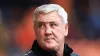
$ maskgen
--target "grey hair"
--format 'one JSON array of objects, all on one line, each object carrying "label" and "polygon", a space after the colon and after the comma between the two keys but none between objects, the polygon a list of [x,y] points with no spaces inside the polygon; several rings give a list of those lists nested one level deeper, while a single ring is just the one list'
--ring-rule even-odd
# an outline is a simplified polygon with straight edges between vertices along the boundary
[{"label": "grey hair", "polygon": [[61,5],[55,4],[47,4],[40,6],[36,8],[33,15],[34,19],[34,23],[36,20],[37,15],[39,12],[48,13],[53,11],[57,11],[59,15],[60,16],[61,16],[64,24],[67,24],[69,22],[67,20],[68,16],[67,12],[64,10],[65,9],[60,6]]}]

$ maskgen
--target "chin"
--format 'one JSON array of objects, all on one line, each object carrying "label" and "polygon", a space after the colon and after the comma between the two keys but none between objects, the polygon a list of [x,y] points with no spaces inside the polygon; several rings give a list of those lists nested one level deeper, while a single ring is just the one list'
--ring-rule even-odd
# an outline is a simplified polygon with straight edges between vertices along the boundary
[{"label": "chin", "polygon": [[53,43],[47,43],[43,46],[45,46],[45,49],[50,50],[55,50],[57,46],[57,44]]}]

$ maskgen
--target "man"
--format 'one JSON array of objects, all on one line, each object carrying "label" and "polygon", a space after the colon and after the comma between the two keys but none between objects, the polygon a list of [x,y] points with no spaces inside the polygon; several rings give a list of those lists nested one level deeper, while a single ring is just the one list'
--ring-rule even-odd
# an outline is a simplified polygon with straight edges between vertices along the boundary
[{"label": "man", "polygon": [[24,55],[25,56],[78,56],[78,55],[74,53],[72,49],[69,47],[68,46],[68,45],[64,43],[65,41],[65,36],[69,35],[68,34],[68,28],[67,15],[66,11],[60,6],[56,4],[45,4],[47,5],[43,5],[41,6],[36,8],[34,12],[34,27],[36,36],[36,40],[34,42],[31,50]]}]

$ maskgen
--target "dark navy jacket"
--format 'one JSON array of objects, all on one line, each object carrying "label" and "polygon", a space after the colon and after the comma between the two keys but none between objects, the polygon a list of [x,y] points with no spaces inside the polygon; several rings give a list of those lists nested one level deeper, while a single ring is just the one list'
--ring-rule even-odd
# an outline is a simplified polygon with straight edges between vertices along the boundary
[{"label": "dark navy jacket", "polygon": [[[56,52],[54,51],[47,51],[43,49],[40,47],[39,46],[36,40],[34,42],[31,50],[22,56],[56,56]],[[62,56],[80,56],[75,53],[73,51],[67,44],[64,44],[64,55]]]}]

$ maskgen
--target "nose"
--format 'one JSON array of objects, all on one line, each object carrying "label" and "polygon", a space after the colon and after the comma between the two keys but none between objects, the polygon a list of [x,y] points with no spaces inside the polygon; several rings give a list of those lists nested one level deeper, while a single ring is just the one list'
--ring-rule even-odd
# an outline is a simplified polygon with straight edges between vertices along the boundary
[{"label": "nose", "polygon": [[45,32],[45,36],[53,35],[52,34],[52,30],[49,25],[47,28],[46,26]]}]

